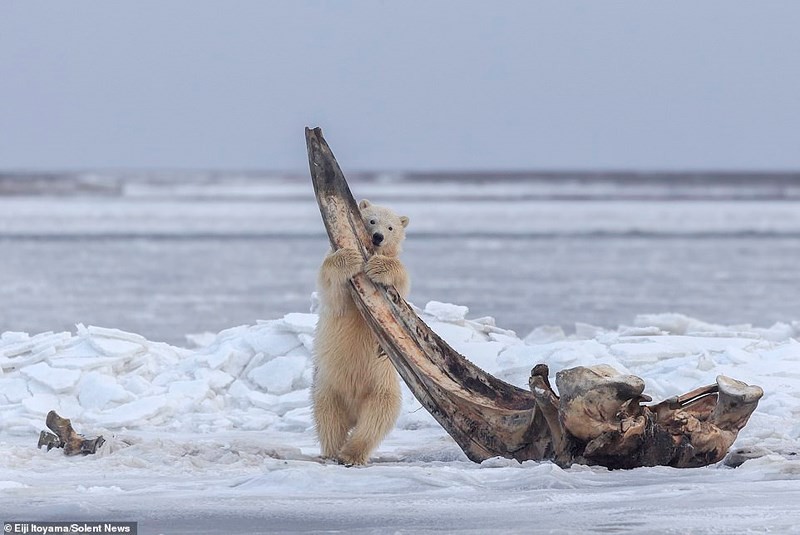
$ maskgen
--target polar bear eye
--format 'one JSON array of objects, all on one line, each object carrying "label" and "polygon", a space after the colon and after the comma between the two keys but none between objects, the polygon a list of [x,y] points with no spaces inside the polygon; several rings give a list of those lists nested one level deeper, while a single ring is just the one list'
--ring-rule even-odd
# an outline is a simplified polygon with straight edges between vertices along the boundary
[{"label": "polar bear eye", "polygon": [[374,225],[376,222],[373,218],[371,221],[370,219],[370,224]]},{"label": "polar bear eye", "polygon": [[389,231],[392,231],[393,229],[390,225],[388,228]]}]

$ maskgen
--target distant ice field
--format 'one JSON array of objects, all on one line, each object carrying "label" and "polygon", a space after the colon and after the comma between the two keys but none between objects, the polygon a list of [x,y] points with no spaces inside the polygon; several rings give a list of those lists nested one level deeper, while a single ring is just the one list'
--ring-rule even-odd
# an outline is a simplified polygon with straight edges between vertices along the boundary
[{"label": "distant ice field", "polygon": [[[798,319],[800,272],[800,202],[790,196],[800,182],[730,184],[703,189],[694,181],[618,182],[433,181],[350,180],[354,195],[389,205],[411,217],[404,257],[413,278],[411,300],[423,303],[433,299],[467,304],[474,314],[495,316],[500,324],[523,335],[540,325],[557,325],[570,332],[576,322],[614,327],[641,313],[679,312],[726,324],[747,323],[762,325]],[[84,190],[56,196],[44,188],[22,195],[0,196],[0,329],[33,332],[70,329],[77,323],[108,325],[144,334],[151,339],[181,344],[186,333],[210,331],[308,309],[308,301],[327,242],[308,179],[207,179],[200,175],[191,180],[126,180],[92,176],[81,178]],[[114,191],[84,191],[88,185],[116,185]],[[777,191],[785,194],[778,200],[762,200]]]}]

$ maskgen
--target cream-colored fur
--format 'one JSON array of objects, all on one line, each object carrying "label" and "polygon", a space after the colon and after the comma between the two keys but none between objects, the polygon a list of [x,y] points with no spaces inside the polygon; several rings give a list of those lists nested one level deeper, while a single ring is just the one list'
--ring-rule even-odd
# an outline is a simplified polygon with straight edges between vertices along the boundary
[{"label": "cream-colored fur", "polygon": [[[409,218],[397,215],[389,209],[362,200],[359,204],[362,217],[375,247],[375,253],[365,264],[359,252],[351,249],[341,249],[328,254],[320,268],[318,284],[321,301],[320,316],[315,335],[315,364],[312,394],[314,418],[323,456],[348,465],[366,464],[373,451],[393,427],[400,410],[401,395],[397,374],[390,360],[381,353],[379,344],[353,302],[349,288],[349,279],[363,270],[372,281],[393,286],[406,298],[411,284],[408,275],[399,258]],[[383,235],[383,240],[376,245],[376,235]]]}]

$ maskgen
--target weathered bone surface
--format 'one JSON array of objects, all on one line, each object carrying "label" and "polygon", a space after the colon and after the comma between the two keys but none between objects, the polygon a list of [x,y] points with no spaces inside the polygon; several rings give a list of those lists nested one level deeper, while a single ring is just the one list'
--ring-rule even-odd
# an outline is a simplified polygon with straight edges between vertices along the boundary
[{"label": "weathered bone surface", "polygon": [[[763,393],[762,389],[722,376],[717,377],[717,384],[698,389],[686,395],[651,406],[642,405],[651,399],[643,394],[644,382],[636,376],[620,374],[606,365],[590,367],[578,367],[557,372],[556,383],[562,395],[557,401],[550,397],[550,404],[557,405],[558,419],[550,428],[554,437],[560,435],[561,450],[555,460],[560,463],[575,462],[598,464],[612,468],[631,468],[641,466],[666,465],[678,467],[702,466],[722,460],[741,429],[747,422]],[[541,388],[536,379],[532,378],[532,388]]]},{"label": "weathered bone surface", "polygon": [[106,442],[101,435],[93,439],[88,439],[74,431],[70,420],[59,416],[55,411],[51,411],[47,414],[46,421],[46,425],[53,433],[45,431],[41,431],[38,443],[38,447],[46,446],[48,451],[54,448],[64,448],[64,455],[93,454]]},{"label": "weathered bone surface", "polygon": [[[575,463],[596,464],[614,468],[660,465],[691,467],[717,462],[723,457],[763,395],[762,389],[720,376],[714,384],[648,407],[642,404],[651,400],[644,393],[644,382],[638,377],[620,374],[608,366],[580,367],[560,371],[555,378],[561,397],[550,386],[547,365],[539,364],[531,371],[530,392],[504,382],[478,368],[435,334],[414,312],[393,288],[376,285],[361,272],[350,280],[353,299],[399,373],[419,401],[449,433],[470,459],[477,462],[496,456],[525,460],[551,460],[565,467]],[[319,128],[305,130],[310,168],[317,200],[333,249],[345,247],[360,251],[366,260],[373,252],[356,203],[342,172]]]}]

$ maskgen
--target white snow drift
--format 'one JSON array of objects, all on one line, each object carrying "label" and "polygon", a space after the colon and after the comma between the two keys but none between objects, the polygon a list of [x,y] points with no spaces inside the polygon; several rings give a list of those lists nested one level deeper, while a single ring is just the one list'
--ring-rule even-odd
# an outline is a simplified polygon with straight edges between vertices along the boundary
[{"label": "white snow drift", "polygon": [[[733,495],[738,484],[779,480],[786,482],[761,489],[765,497],[773,490],[788,498],[800,492],[800,464],[792,454],[800,445],[800,323],[780,323],[768,328],[714,325],[677,314],[644,315],[613,331],[579,323],[569,337],[559,328],[538,328],[524,339],[495,326],[492,318],[466,319],[467,307],[430,302],[421,313],[424,320],[456,349],[485,370],[510,383],[525,387],[532,366],[543,361],[554,372],[563,368],[604,363],[644,378],[647,392],[657,401],[713,382],[720,373],[763,387],[766,395],[734,446],[760,449],[764,456],[734,471],[721,466],[692,470],[645,468],[623,473],[579,466],[565,472],[551,464],[494,459],[477,466],[469,461],[406,389],[398,426],[380,448],[372,467],[352,469],[317,462],[310,407],[312,333],[318,316],[293,312],[280,319],[189,337],[196,349],[175,347],[114,329],[78,325],[76,333],[3,333],[0,342],[0,496],[9,504],[22,504],[35,495],[40,504],[75,503],[85,511],[117,507],[124,502],[159,510],[174,508],[215,507],[213,497],[237,497],[231,510],[246,509],[252,496],[295,497],[313,510],[318,496],[362,502],[392,495],[382,506],[391,512],[397,500],[416,503],[421,495],[462,499],[471,504],[485,504],[503,495],[548,492],[546,499],[586,505],[605,499],[619,506],[629,485],[647,486],[653,480],[702,489]],[[67,458],[57,451],[36,450],[35,443],[47,412],[53,409],[72,420],[77,430],[87,435],[103,434],[109,440],[96,456]],[[659,487],[652,487],[639,498],[661,500]],[[597,489],[605,498],[588,499],[585,489]],[[664,526],[675,526],[675,515],[664,514]],[[750,525],[739,517],[730,517],[731,526]]]}]

